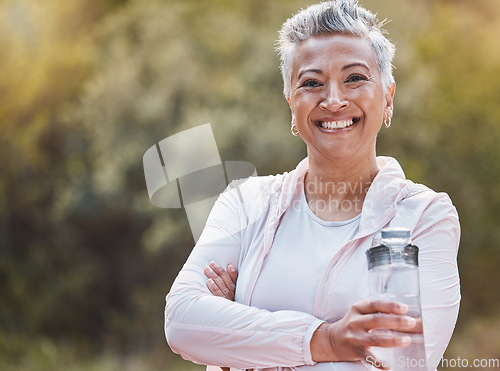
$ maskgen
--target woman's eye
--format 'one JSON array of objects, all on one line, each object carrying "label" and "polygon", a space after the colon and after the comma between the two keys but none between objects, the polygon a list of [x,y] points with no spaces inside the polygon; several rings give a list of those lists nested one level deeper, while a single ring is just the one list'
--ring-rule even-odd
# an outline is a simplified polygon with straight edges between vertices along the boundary
[{"label": "woman's eye", "polygon": [[353,74],[348,77],[346,81],[348,83],[353,83],[363,81],[367,81],[368,79],[368,78],[360,74]]},{"label": "woman's eye", "polygon": [[321,83],[319,81],[311,79],[310,79],[306,81],[300,86],[303,87],[316,87],[321,86]]}]

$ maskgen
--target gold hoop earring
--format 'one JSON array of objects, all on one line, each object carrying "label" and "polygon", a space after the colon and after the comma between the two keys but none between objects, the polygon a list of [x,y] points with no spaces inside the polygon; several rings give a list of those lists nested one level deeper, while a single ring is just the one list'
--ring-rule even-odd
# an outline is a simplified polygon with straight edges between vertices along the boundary
[{"label": "gold hoop earring", "polygon": [[299,134],[299,132],[294,123],[292,119],[291,130],[291,132],[293,136],[298,136]]}]

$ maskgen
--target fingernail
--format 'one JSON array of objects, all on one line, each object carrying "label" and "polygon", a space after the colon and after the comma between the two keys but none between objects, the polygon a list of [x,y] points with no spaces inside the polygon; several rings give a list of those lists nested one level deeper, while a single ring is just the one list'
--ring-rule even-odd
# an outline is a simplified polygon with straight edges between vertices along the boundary
[{"label": "fingernail", "polygon": [[399,303],[398,306],[398,308],[401,313],[405,313],[407,312],[409,308],[407,307],[409,306],[403,303]]},{"label": "fingernail", "polygon": [[207,280],[207,284],[212,285],[214,285],[214,281],[210,278]]},{"label": "fingernail", "polygon": [[411,342],[411,338],[408,336],[404,336],[404,337],[400,339],[401,346],[402,345],[409,345]]},{"label": "fingernail", "polygon": [[235,272],[235,267],[233,265],[229,265],[228,267],[228,271],[233,272]]},{"label": "fingernail", "polygon": [[403,321],[405,326],[410,327],[412,327],[416,325],[416,321],[415,318],[411,317],[405,317]]},{"label": "fingernail", "polygon": [[215,268],[216,267],[216,263],[213,261],[212,261],[208,264],[212,267]]}]

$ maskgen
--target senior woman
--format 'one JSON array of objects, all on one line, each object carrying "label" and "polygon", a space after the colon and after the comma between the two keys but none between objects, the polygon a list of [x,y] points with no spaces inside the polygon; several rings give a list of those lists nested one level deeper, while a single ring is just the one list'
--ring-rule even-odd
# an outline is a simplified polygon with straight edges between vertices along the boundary
[{"label": "senior woman", "polygon": [[[420,248],[420,277],[424,335],[429,370],[436,367],[448,344],[457,318],[460,295],[456,258],[460,234],[458,216],[448,196],[407,180],[396,159],[376,156],[376,137],[383,124],[390,126],[395,88],[391,64],[395,48],[384,35],[374,15],[351,0],[338,0],[310,6],[285,22],[280,32],[279,47],[285,96],[291,108],[292,122],[291,131],[306,143],[308,156],[293,171],[275,176],[255,177],[229,187],[215,203],[203,232],[167,296],[165,324],[166,338],[173,351],[196,363],[243,369],[290,370],[362,370],[370,367],[368,360],[380,369],[388,367],[377,354],[379,349],[407,346],[410,340],[405,334],[416,326],[415,320],[405,315],[408,308],[398,302],[369,300],[365,251],[370,248],[374,236],[381,228],[396,226],[410,228],[413,242]],[[381,337],[374,329],[399,330]]]}]

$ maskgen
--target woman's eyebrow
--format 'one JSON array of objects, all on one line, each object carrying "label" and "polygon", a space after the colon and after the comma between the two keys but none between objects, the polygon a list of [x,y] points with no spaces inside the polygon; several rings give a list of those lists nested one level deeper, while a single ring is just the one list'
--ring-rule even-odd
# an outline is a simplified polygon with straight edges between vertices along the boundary
[{"label": "woman's eyebrow", "polygon": [[322,73],[322,70],[318,69],[303,69],[305,70],[301,70],[298,75],[298,79],[300,79],[302,75],[304,75],[306,73],[310,72],[320,74]]},{"label": "woman's eyebrow", "polygon": [[370,71],[369,67],[364,63],[358,62],[354,62],[356,63],[353,63],[346,65],[342,67],[342,70],[346,70],[350,68],[355,67],[357,66],[362,67],[369,71]]}]

